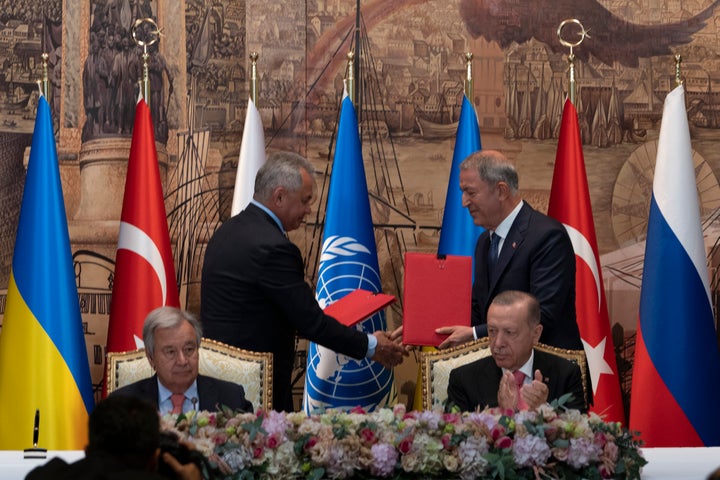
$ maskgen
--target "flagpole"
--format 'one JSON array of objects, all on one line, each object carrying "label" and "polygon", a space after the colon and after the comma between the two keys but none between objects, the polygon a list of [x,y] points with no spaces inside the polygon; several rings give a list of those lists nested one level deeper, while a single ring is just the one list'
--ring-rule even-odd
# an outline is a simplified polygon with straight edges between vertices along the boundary
[{"label": "flagpole", "polygon": [[355,105],[356,96],[355,93],[355,64],[354,60],[355,56],[354,52],[350,51],[347,55],[347,64],[346,81],[346,91],[351,101]]},{"label": "flagpole", "polygon": [[[143,49],[143,53],[141,57],[143,62],[142,73],[142,79],[138,81],[141,94],[146,103],[149,105],[150,101],[149,69],[148,65],[149,59],[148,47],[156,43],[159,39],[161,32],[156,23],[152,18],[138,18],[131,28],[131,34],[134,42]],[[137,37],[137,30],[144,22],[151,25],[155,28],[148,32],[149,39],[142,39]]]},{"label": "flagpole", "polygon": [[257,66],[257,62],[259,55],[256,51],[252,51],[249,56],[251,63],[250,91],[250,96],[254,104],[257,105],[258,89]]},{"label": "flagpole", "polygon": [[39,86],[42,93],[46,99],[50,104],[49,91],[49,86],[48,63],[49,55],[45,52],[41,53],[42,69],[42,79],[38,81]]},{"label": "flagpole", "polygon": [[466,65],[466,75],[464,88],[465,96],[469,99],[473,98],[474,89],[474,85],[472,68],[473,52],[467,52],[464,54]]},{"label": "flagpole", "polygon": [[[569,66],[569,97],[571,102],[575,105],[576,88],[574,54],[573,48],[578,47],[585,39],[590,37],[582,24],[578,19],[573,18],[571,19],[567,19],[561,22],[557,30],[557,35],[561,44],[569,48],[568,60]],[[571,24],[577,25],[580,29],[578,34],[580,38],[573,43],[562,37],[562,31],[564,27]]]}]

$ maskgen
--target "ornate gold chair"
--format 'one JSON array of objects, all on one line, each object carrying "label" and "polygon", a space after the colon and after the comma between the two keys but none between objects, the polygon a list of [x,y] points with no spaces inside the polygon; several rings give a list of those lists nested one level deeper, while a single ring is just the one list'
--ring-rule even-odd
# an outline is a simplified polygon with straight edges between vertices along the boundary
[{"label": "ornate gold chair", "polygon": [[[252,404],[256,411],[260,408],[267,410],[272,409],[272,352],[257,352],[245,350],[212,340],[203,338],[199,351],[199,373],[208,376],[240,384],[244,387],[246,397]],[[106,369],[107,373],[108,393],[128,384],[152,376],[154,372],[146,358],[144,349],[123,352],[111,352],[107,354]]]},{"label": "ornate gold chair", "polygon": [[[432,410],[443,409],[447,396],[447,388],[451,371],[460,366],[491,355],[488,337],[483,338],[454,348],[444,350],[424,351],[420,353],[421,371],[422,405],[423,410]],[[539,343],[534,347],[542,351],[561,356],[579,365],[581,372],[586,406],[590,397],[589,393],[587,361],[583,350],[570,350],[554,347]]]},{"label": "ornate gold chair", "polygon": [[567,359],[577,364],[580,368],[584,395],[585,405],[589,407],[591,396],[591,385],[589,384],[588,365],[586,356],[584,350],[580,350],[564,349],[540,343],[534,346],[538,350],[557,355]]},{"label": "ornate gold chair", "polygon": [[422,406],[423,410],[433,410],[444,409],[444,405],[447,398],[447,389],[450,372],[457,367],[491,355],[488,337],[483,338],[446,350],[422,351],[420,355],[421,369]]}]

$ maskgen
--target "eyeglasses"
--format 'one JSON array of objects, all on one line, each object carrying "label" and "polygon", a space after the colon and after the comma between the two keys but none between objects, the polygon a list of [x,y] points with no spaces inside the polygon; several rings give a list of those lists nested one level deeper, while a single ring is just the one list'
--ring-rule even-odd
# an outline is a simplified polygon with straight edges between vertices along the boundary
[{"label": "eyeglasses", "polygon": [[179,354],[181,351],[184,358],[192,358],[196,356],[198,352],[198,345],[186,345],[179,349],[172,347],[166,347],[161,350],[162,355],[168,360],[172,361],[177,360]]}]

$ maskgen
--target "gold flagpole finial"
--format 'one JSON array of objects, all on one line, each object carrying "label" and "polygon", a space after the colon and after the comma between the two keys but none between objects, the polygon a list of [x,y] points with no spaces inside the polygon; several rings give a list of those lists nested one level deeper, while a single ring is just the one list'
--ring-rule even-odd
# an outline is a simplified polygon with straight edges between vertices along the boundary
[{"label": "gold flagpole finial", "polygon": [[676,87],[682,85],[683,83],[681,71],[681,66],[682,58],[680,54],[676,54],[674,57],[675,61],[675,81]]},{"label": "gold flagpole finial", "polygon": [[[557,30],[557,35],[560,43],[569,48],[568,60],[569,66],[569,96],[572,103],[575,104],[575,93],[576,89],[574,55],[573,48],[578,46],[583,42],[586,37],[590,39],[590,36],[582,24],[578,19],[573,18],[571,19],[567,19],[561,22]],[[573,24],[580,28],[578,33],[579,41],[571,42],[563,38],[562,33],[563,27]]]},{"label": "gold flagpole finial", "polygon": [[[148,47],[158,42],[162,32],[153,18],[138,18],[131,27],[131,34],[134,42],[143,49],[142,60],[143,60],[142,77],[139,81],[140,90],[143,97],[148,105],[150,101],[149,70],[148,65],[150,56],[148,52]],[[140,26],[145,23],[149,24],[154,28],[146,33],[147,38],[139,38],[138,33]]]},{"label": "gold flagpole finial", "polygon": [[474,85],[472,69],[472,61],[474,56],[472,52],[465,52],[464,56],[466,64],[465,93],[466,97],[472,101],[474,90]]},{"label": "gold flagpole finial", "polygon": [[255,105],[257,105],[258,89],[257,65],[257,61],[259,57],[259,53],[252,51],[249,56],[251,63],[250,89],[250,95],[252,100]]},{"label": "gold flagpole finial", "polygon": [[347,55],[347,60],[348,60],[346,72],[346,89],[351,101],[354,103],[355,84],[354,71],[354,60],[355,54],[351,50]]},{"label": "gold flagpole finial", "polygon": [[49,93],[49,83],[48,64],[49,56],[46,52],[41,54],[42,68],[42,77],[39,83],[40,89],[43,95],[49,103],[50,102]]}]

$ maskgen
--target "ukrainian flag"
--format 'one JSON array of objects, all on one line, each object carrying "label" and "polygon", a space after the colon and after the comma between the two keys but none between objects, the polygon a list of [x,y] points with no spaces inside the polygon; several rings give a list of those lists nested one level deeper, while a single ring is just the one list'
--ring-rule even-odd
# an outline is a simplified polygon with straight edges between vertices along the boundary
[{"label": "ukrainian flag", "polygon": [[35,411],[40,411],[39,447],[51,450],[79,450],[87,445],[87,418],[94,405],[92,386],[80,311],[51,117],[47,101],[42,96],[39,101],[20,215],[0,341],[0,450],[21,450],[32,446]]}]

